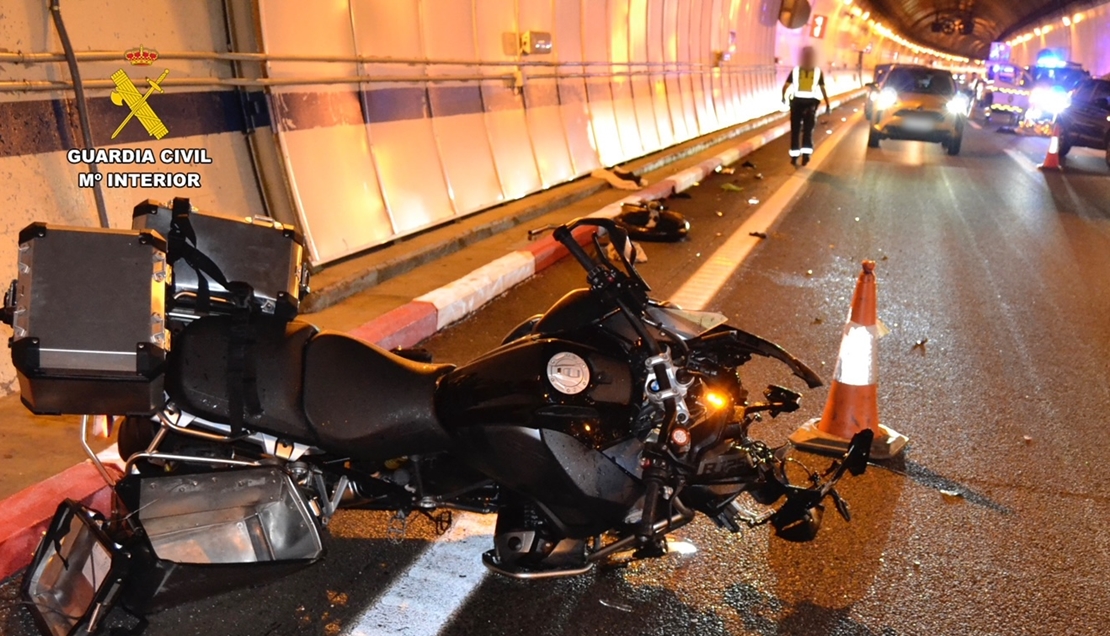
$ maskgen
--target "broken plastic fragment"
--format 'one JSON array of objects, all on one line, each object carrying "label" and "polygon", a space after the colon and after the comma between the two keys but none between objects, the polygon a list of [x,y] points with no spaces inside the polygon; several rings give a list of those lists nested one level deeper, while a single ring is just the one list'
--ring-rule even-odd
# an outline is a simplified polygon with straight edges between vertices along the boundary
[{"label": "broken plastic fragment", "polygon": [[748,204],[751,205],[757,205],[761,202],[760,201],[759,199],[755,197],[751,197],[750,199],[749,197]]},{"label": "broken plastic fragment", "polygon": [[876,319],[876,325],[877,335],[880,339],[890,334],[891,330],[885,324],[881,319]]},{"label": "broken plastic fragment", "polygon": [[608,601],[604,599],[599,599],[600,604],[607,607],[630,613],[633,611],[631,607],[620,603]]}]

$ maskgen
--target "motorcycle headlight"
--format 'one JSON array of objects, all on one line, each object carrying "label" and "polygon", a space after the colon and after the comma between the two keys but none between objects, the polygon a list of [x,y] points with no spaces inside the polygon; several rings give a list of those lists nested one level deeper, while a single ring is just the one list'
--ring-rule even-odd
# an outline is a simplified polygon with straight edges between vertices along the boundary
[{"label": "motorcycle headlight", "polygon": [[1030,104],[1037,109],[1054,115],[1058,114],[1067,108],[1070,103],[1070,99],[1067,92],[1057,88],[1039,87],[1032,91],[1030,98]]},{"label": "motorcycle headlight", "polygon": [[898,94],[893,88],[885,88],[879,92],[876,100],[876,107],[880,110],[888,109],[898,103]]},{"label": "motorcycle headlight", "polygon": [[947,111],[953,114],[965,114],[969,111],[970,102],[967,96],[962,93],[957,93],[947,104]]}]

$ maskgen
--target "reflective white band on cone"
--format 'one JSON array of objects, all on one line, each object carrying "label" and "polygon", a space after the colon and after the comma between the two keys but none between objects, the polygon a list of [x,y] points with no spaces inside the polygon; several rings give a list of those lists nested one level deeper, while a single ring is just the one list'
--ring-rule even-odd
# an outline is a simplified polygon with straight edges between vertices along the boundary
[{"label": "reflective white band on cone", "polygon": [[842,340],[834,376],[837,381],[843,384],[857,386],[864,386],[878,384],[878,349],[876,345],[880,332],[876,325],[866,326],[850,322],[846,326]]}]

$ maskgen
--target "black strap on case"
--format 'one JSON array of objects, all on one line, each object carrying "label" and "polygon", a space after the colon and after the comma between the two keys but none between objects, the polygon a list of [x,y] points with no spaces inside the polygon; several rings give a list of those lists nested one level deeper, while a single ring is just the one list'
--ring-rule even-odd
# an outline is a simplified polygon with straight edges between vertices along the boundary
[{"label": "black strap on case", "polygon": [[220,267],[198,248],[196,234],[190,222],[191,203],[188,198],[177,197],[172,200],[170,235],[168,239],[168,261],[171,266],[179,259],[184,260],[197,274],[198,287],[197,285],[196,311],[203,315],[210,310],[209,278],[227,290],[228,282]]},{"label": "black strap on case", "polygon": [[254,289],[248,284],[241,282],[232,282],[224,286],[232,294],[234,306],[228,344],[228,398],[229,422],[233,438],[242,435],[245,417],[261,415],[262,410],[258,389],[254,349],[255,335],[252,326]]},{"label": "black strap on case", "polygon": [[232,297],[232,327],[229,335],[227,357],[228,362],[227,389],[229,422],[233,438],[243,435],[246,417],[261,415],[262,409],[258,391],[254,349],[255,339],[252,322],[255,307],[253,287],[246,282],[229,282],[217,264],[198,248],[195,231],[190,222],[191,204],[188,198],[173,198],[169,246],[170,264],[181,258],[197,272],[197,287],[196,310],[201,316],[209,312],[211,300],[208,278],[222,286]]}]

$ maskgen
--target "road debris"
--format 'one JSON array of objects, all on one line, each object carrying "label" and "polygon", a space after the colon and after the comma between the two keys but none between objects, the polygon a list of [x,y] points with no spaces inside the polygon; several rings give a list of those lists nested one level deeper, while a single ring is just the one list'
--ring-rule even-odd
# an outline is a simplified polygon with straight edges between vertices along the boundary
[{"label": "road debris", "polygon": [[940,489],[939,492],[946,498],[963,498],[964,494],[962,491],[954,489]]},{"label": "road debris", "polygon": [[723,216],[723,212],[721,211],[717,211],[715,212],[716,216],[721,217]]},{"label": "road debris", "polygon": [[756,231],[754,231],[749,233],[749,237],[750,236],[762,239],[767,239],[768,237],[767,233]]},{"label": "road debris", "polygon": [[1027,435],[1023,435],[1023,440],[1027,445],[1032,443],[1033,439],[1031,436]]},{"label": "road debris", "polygon": [[609,183],[613,188],[628,190],[637,190],[648,184],[644,179],[631,172],[614,169],[610,170],[602,169],[597,169],[590,173],[591,177],[603,179]]},{"label": "road debris", "polygon": [[761,173],[756,173],[754,176],[754,178],[758,180],[762,180],[765,178],[763,174]]},{"label": "road debris", "polygon": [[604,600],[606,599],[599,599],[599,603],[604,606],[624,612],[630,613],[634,610],[630,606],[620,603]]},{"label": "road debris", "polygon": [[928,337],[917,340],[911,348],[913,350],[918,350],[924,353],[926,349],[926,346],[928,342]]},{"label": "road debris", "polygon": [[748,204],[751,205],[757,205],[761,202],[760,201],[757,197],[752,197],[748,199]]},{"label": "road debris", "polygon": [[755,169],[757,166],[753,162],[749,160],[746,160],[740,165],[745,168]]},{"label": "road debris", "polygon": [[807,270],[806,271],[806,275],[811,277],[812,275],[813,277],[813,270],[811,269]]},{"label": "road debris", "polygon": [[734,192],[739,192],[743,190],[743,188],[736,185],[730,182],[723,184],[720,187],[722,190]]},{"label": "road debris", "polygon": [[735,168],[719,166],[716,170],[716,172],[724,174],[730,175],[735,173]]}]

